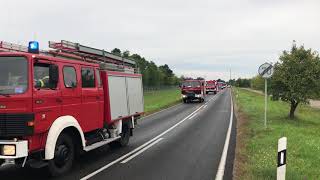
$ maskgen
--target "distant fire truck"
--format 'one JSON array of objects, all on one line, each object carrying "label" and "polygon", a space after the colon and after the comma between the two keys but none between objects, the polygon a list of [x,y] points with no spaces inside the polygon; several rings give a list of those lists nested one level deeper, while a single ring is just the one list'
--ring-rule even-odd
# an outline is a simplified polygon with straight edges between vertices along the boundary
[{"label": "distant fire truck", "polygon": [[193,100],[197,100],[200,102],[204,102],[206,92],[205,87],[205,81],[203,80],[184,80],[181,85],[181,93],[182,99],[184,103],[192,102]]},{"label": "distant fire truck", "polygon": [[215,80],[208,80],[210,81],[206,81],[206,94],[211,93],[209,92],[214,92],[212,93],[217,94],[217,81]]},{"label": "distant fire truck", "polygon": [[41,51],[37,42],[30,42],[28,47],[22,46],[0,41],[0,164],[17,164],[23,166],[28,163],[32,167],[37,168],[47,166],[53,176],[61,175],[71,169],[75,158],[80,153],[89,151],[110,143],[115,146],[124,146],[128,144],[130,136],[132,136],[136,121],[143,113],[144,101],[143,97],[142,76],[137,71],[135,62],[115,55],[102,50],[63,40],[59,42],[49,42],[49,46],[53,50]]}]

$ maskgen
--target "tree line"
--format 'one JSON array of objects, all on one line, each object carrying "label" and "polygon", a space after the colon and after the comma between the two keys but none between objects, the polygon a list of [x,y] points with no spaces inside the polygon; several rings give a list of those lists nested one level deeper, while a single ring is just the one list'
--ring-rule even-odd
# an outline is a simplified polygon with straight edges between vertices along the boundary
[{"label": "tree line", "polygon": [[[268,93],[272,96],[272,100],[280,100],[289,103],[290,107],[289,116],[290,120],[295,118],[295,112],[299,104],[308,104],[310,99],[320,99],[320,60],[318,52],[311,49],[306,49],[303,45],[298,47],[294,42],[292,46],[290,51],[283,51],[279,58],[278,62],[274,64],[274,73],[272,77],[268,81]],[[246,79],[240,78],[231,80],[229,83],[235,86],[247,88],[249,87],[253,89],[260,90],[264,90],[265,86],[265,81],[262,77],[257,75],[256,77]]]},{"label": "tree line", "polygon": [[174,73],[167,64],[162,65],[158,66],[152,61],[147,60],[146,58],[136,53],[132,54],[127,50],[122,52],[119,48],[115,48],[110,52],[112,53],[119,56],[133,60],[136,62],[140,72],[143,76],[142,76],[144,88],[159,88],[173,86],[178,86],[180,83],[180,78],[175,75]]}]

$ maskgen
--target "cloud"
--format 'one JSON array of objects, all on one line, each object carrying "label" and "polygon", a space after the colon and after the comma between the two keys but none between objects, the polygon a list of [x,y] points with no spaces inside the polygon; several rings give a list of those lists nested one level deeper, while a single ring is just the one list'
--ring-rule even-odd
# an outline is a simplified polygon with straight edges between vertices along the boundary
[{"label": "cloud", "polygon": [[193,1],[189,0],[163,0],[159,1],[139,0],[100,1],[96,0],[87,1],[83,0],[72,1],[64,0],[48,0],[44,1],[38,0],[21,1],[15,0],[3,0],[0,9],[2,13],[2,22],[0,30],[0,39],[26,44],[30,39],[37,38],[42,46],[46,46],[48,40],[59,40],[64,39],[78,42],[88,45],[109,50],[114,48],[127,49],[134,53],[138,53],[159,64],[167,63],[178,74],[188,73],[192,72],[195,76],[206,76],[210,78],[220,77],[225,79],[229,79],[229,69],[232,68],[234,78],[242,76],[247,77],[255,75],[259,65],[266,61],[275,62],[282,50],[290,48],[293,39],[297,40],[298,44],[303,44],[307,47],[319,50],[320,30],[318,6],[320,8],[320,1],[273,0],[269,1],[255,0],[228,0],[224,1],[204,0]]}]

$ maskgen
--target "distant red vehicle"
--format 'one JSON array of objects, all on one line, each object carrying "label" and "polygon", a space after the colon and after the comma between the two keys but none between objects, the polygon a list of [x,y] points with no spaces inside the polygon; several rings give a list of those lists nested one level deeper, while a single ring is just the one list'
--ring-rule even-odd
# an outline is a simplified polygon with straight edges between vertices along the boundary
[{"label": "distant red vehicle", "polygon": [[225,82],[217,82],[217,86],[218,90],[222,90],[226,88],[227,86]]},{"label": "distant red vehicle", "polygon": [[209,92],[214,92],[212,93],[217,94],[217,81],[215,80],[208,80],[210,81],[206,81],[206,94],[211,93]]},{"label": "distant red vehicle", "polygon": [[205,91],[206,93],[205,86],[205,81],[203,80],[186,80],[182,82],[181,89],[182,99],[184,103],[192,102],[194,100],[199,100],[200,104],[202,102],[204,102],[205,96]]}]

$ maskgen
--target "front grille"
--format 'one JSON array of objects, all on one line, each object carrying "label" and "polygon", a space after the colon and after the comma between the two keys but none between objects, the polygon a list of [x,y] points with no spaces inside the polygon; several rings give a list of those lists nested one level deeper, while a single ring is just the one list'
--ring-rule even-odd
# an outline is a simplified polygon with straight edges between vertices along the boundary
[{"label": "front grille", "polygon": [[23,136],[27,136],[33,134],[33,127],[28,127],[26,123],[34,120],[34,114],[0,114],[0,137],[6,137]]}]

